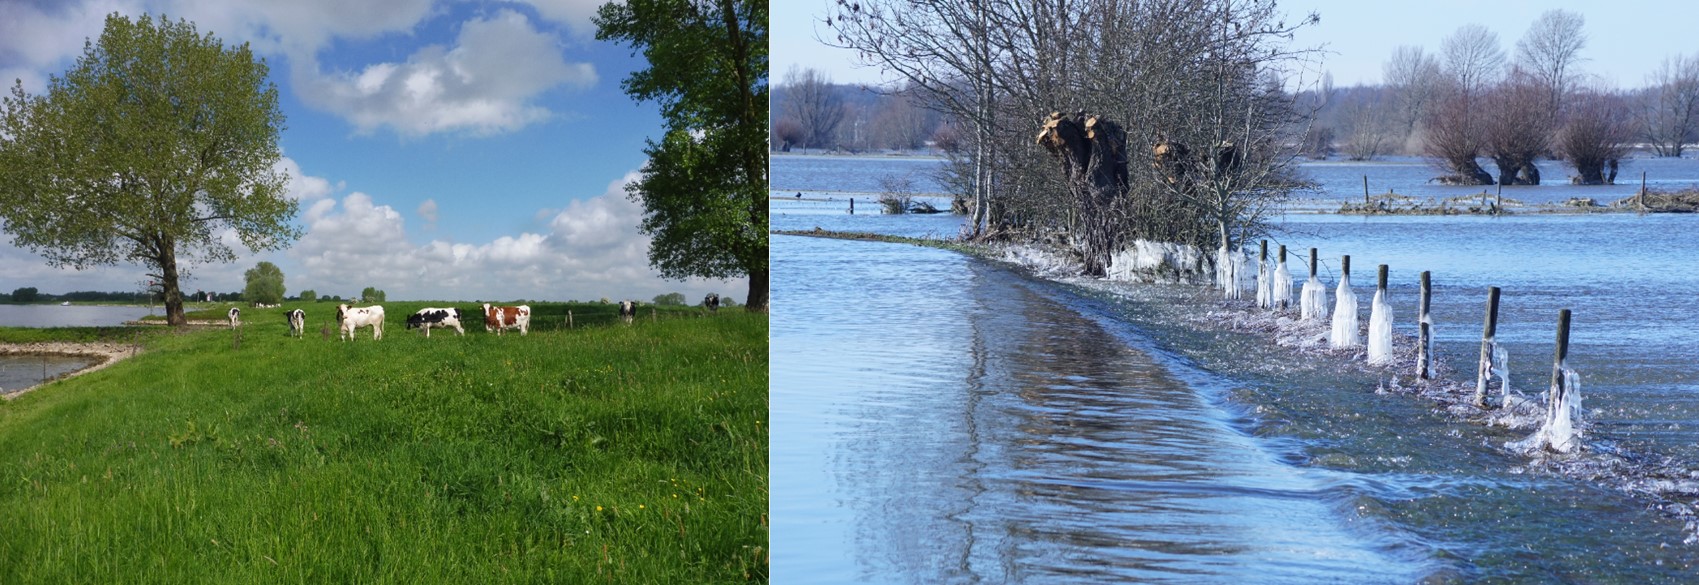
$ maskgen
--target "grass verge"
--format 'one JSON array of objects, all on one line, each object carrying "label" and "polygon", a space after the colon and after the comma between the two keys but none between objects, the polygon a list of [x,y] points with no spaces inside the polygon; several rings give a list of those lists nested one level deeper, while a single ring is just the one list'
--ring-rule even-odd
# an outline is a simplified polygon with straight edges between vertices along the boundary
[{"label": "grass verge", "polygon": [[736,309],[708,318],[682,318],[494,336],[475,326],[464,338],[436,331],[430,340],[399,327],[406,314],[392,309],[384,341],[324,342],[310,325],[308,339],[289,338],[279,308],[277,319],[245,319],[240,344],[228,328],[144,335],[145,353],[103,370],[52,384],[0,407],[0,583],[71,582],[466,582],[685,583],[761,582],[767,580],[767,319]]}]

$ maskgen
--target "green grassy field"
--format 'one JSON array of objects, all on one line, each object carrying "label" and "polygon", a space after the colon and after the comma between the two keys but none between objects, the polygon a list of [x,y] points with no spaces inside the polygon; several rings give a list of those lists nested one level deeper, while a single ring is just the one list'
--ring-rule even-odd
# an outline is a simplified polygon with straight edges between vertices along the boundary
[{"label": "green grassy field", "polygon": [[[767,319],[736,309],[705,318],[700,310],[676,310],[625,327],[587,306],[573,306],[575,328],[564,329],[565,306],[537,306],[532,334],[495,336],[474,324],[463,338],[437,329],[430,340],[401,326],[412,309],[441,303],[386,303],[386,339],[373,344],[366,328],[354,343],[319,338],[333,305],[312,303],[306,339],[288,338],[281,309],[244,309],[240,343],[227,327],[178,333],[161,328],[139,337],[145,352],[111,367],[50,385],[0,405],[0,583],[75,582],[438,582],[687,583],[764,582],[767,578]],[[5,329],[2,341],[43,334]]]}]

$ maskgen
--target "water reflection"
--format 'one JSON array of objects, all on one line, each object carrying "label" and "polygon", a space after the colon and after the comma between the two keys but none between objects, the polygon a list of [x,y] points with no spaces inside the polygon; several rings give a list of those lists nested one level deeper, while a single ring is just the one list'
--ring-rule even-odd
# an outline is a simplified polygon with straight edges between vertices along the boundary
[{"label": "water reflection", "polygon": [[[1349,492],[1278,462],[1158,360],[1125,344],[1119,333],[1031,290],[1019,277],[981,264],[942,260],[926,269],[886,245],[775,238],[775,262],[786,277],[776,284],[773,341],[775,577],[783,582],[833,581],[835,576],[881,582],[1033,581],[1251,582],[1408,582],[1421,570],[1398,553],[1401,537],[1353,520]],[[811,470],[791,468],[815,433],[827,435],[811,465],[830,486],[804,480]],[[835,530],[846,530],[847,549],[784,547],[789,542],[829,543]],[[780,426],[781,416],[798,411],[826,412],[805,426]],[[855,256],[857,267],[826,260],[834,251]],[[810,505],[833,510],[787,513],[809,506],[792,498],[820,497]]]}]

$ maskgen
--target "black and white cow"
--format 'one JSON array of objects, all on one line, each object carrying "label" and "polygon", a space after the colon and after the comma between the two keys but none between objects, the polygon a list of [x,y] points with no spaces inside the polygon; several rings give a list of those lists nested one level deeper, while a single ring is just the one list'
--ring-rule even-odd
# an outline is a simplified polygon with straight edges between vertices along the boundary
[{"label": "black and white cow", "polygon": [[708,293],[704,300],[703,304],[709,311],[716,312],[720,305],[720,296],[716,293]]},{"label": "black and white cow", "polygon": [[628,324],[632,322],[635,315],[636,303],[628,300],[619,302],[619,315],[622,320]]},{"label": "black and white cow", "polygon": [[465,335],[461,320],[461,311],[456,308],[426,308],[418,311],[408,317],[406,323],[406,329],[423,328],[426,338],[430,338],[430,329],[436,327],[453,328],[458,335]]},{"label": "black and white cow", "polygon": [[368,325],[373,327],[373,340],[381,340],[383,332],[384,316],[383,306],[375,305],[367,307],[351,308],[347,304],[338,305],[336,318],[339,326],[339,339],[347,340],[353,338],[357,328]]},{"label": "black and white cow", "polygon": [[304,315],[304,311],[300,309],[296,309],[285,312],[290,331],[290,335],[299,338],[303,337],[305,320]]},{"label": "black and white cow", "polygon": [[240,321],[239,318],[240,312],[239,308],[232,307],[227,313],[230,326],[234,328],[240,325]]}]

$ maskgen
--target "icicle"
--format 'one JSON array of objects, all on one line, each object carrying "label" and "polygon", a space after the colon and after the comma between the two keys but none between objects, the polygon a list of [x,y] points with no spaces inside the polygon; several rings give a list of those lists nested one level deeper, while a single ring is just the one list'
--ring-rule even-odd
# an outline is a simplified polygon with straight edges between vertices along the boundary
[{"label": "icicle", "polygon": [[1526,439],[1505,444],[1509,448],[1527,453],[1546,448],[1557,453],[1573,453],[1581,448],[1583,422],[1582,399],[1579,390],[1579,375],[1569,368],[1561,368],[1561,382],[1554,384],[1548,392],[1546,416],[1542,426],[1531,436]]},{"label": "icicle", "polygon": [[1233,253],[1225,246],[1218,249],[1216,259],[1217,283],[1226,299],[1235,300],[1242,298],[1242,287],[1240,283],[1242,277],[1240,273],[1243,266],[1243,255]]},{"label": "icicle", "polygon": [[1501,404],[1507,406],[1511,404],[1513,394],[1508,379],[1509,372],[1508,365],[1508,350],[1494,342],[1492,346],[1492,356],[1490,365],[1490,375],[1498,377],[1501,385]]},{"label": "icicle", "polygon": [[1256,279],[1256,303],[1259,308],[1267,309],[1271,307],[1272,298],[1271,289],[1271,278],[1268,270],[1266,261],[1259,261]]},{"label": "icicle", "polygon": [[[1284,310],[1292,307],[1292,284],[1293,280],[1283,253],[1276,269],[1273,274],[1272,289],[1272,302],[1273,308]],[[1284,246],[1281,251],[1284,252]]]},{"label": "icicle", "polygon": [[1326,300],[1327,300],[1325,287],[1318,278],[1312,277],[1302,286],[1301,297],[1301,320],[1323,320],[1327,315]]},{"label": "icicle", "polygon": [[1358,328],[1358,305],[1356,296],[1350,287],[1350,278],[1348,273],[1343,273],[1335,292],[1336,301],[1333,313],[1332,328],[1329,340],[1332,348],[1346,348],[1355,347],[1360,344]]},{"label": "icicle", "polygon": [[1393,318],[1390,307],[1385,299],[1386,291],[1382,289],[1378,289],[1372,301],[1367,345],[1368,363],[1383,365],[1393,362],[1392,341],[1392,328]]}]

